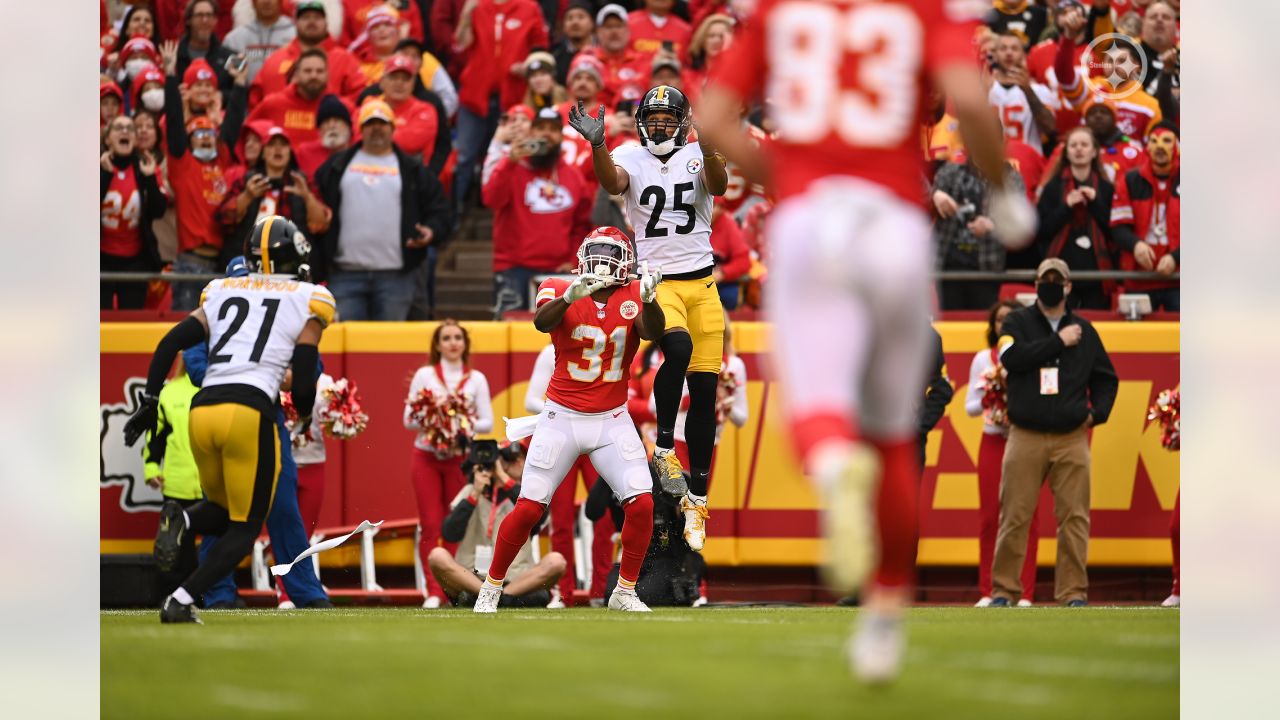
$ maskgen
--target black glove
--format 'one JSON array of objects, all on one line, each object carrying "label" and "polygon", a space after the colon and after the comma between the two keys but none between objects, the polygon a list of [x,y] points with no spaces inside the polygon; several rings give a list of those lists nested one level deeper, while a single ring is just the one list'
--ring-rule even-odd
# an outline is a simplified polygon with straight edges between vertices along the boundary
[{"label": "black glove", "polygon": [[158,417],[158,397],[143,394],[138,408],[128,420],[124,428],[124,439],[127,446],[133,446],[144,433],[155,431]]}]

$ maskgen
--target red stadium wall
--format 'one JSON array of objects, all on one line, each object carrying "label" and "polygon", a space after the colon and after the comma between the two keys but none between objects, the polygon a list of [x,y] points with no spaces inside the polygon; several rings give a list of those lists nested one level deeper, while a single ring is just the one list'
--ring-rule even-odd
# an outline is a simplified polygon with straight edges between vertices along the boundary
[{"label": "red stadium wall", "polygon": [[[1179,325],[1171,322],[1101,322],[1097,325],[1122,381],[1111,421],[1093,432],[1092,535],[1089,560],[1092,565],[1159,566],[1171,563],[1167,526],[1179,484],[1178,454],[1161,449],[1159,428],[1146,422],[1146,410],[1158,392],[1179,383]],[[705,557],[714,565],[814,565],[818,559],[817,499],[792,457],[784,437],[777,389],[766,376],[767,327],[760,323],[736,323],[733,337],[749,373],[750,420],[742,429],[728,427],[719,447],[711,490],[712,511]],[[408,474],[412,434],[401,425],[402,408],[412,374],[424,360],[434,323],[344,323],[328,329],[320,350],[329,374],[354,379],[371,420],[366,434],[351,442],[328,441],[327,488],[321,526],[412,517],[416,511]],[[101,328],[101,410],[100,545],[102,553],[150,551],[160,497],[142,482],[141,452],[123,447],[121,429],[139,391],[152,349],[169,325],[156,323],[102,323]],[[978,525],[976,461],[982,418],[969,418],[962,407],[970,359],[982,347],[985,325],[977,322],[939,322],[956,396],[946,416],[930,436],[921,496],[921,539],[919,557],[921,565],[976,565]],[[473,342],[472,362],[490,380],[495,418],[524,416],[523,400],[533,362],[546,340],[527,323],[468,323]],[[1040,562],[1051,566],[1056,548],[1050,502],[1041,502]]]}]

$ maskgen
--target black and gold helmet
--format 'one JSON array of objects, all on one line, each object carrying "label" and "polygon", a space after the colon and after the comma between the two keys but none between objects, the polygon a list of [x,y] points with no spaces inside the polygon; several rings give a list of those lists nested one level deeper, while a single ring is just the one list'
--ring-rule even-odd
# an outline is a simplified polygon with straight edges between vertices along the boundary
[{"label": "black and gold helmet", "polygon": [[[687,140],[692,119],[689,101],[683,92],[671,86],[660,85],[651,89],[644,95],[635,112],[636,128],[644,146],[657,156],[666,155],[685,145]],[[664,127],[651,127],[650,116],[656,113],[669,113],[675,118],[675,123]]]},{"label": "black and gold helmet", "polygon": [[293,222],[279,215],[271,215],[258,220],[244,242],[244,258],[251,272],[266,274],[276,274],[291,275],[305,281],[309,279],[309,259],[311,244]]}]

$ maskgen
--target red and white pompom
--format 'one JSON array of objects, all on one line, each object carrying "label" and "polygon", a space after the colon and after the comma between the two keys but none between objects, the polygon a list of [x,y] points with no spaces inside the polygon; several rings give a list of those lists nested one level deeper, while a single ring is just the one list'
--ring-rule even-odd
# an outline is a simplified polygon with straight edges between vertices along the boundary
[{"label": "red and white pompom", "polygon": [[367,428],[369,417],[362,410],[355,382],[342,377],[323,390],[321,396],[323,403],[317,411],[317,420],[325,435],[337,439],[348,440],[357,436]]},{"label": "red and white pompom", "polygon": [[1007,393],[1006,374],[1002,365],[997,364],[983,372],[984,386],[984,392],[982,398],[982,403],[984,418],[992,425],[998,427],[1009,427],[1009,421],[1007,411]]},{"label": "red and white pompom", "polygon": [[1169,450],[1180,450],[1180,388],[1171,390],[1167,389],[1159,393],[1155,402],[1149,409],[1148,420],[1153,420],[1159,423],[1162,429],[1161,443],[1163,447]]},{"label": "red and white pompom", "polygon": [[473,402],[455,393],[439,394],[433,393],[428,389],[421,389],[417,395],[405,399],[410,409],[410,420],[422,427],[422,435],[430,446],[439,454],[450,456],[461,455],[466,442],[474,433],[473,429],[477,413]]}]

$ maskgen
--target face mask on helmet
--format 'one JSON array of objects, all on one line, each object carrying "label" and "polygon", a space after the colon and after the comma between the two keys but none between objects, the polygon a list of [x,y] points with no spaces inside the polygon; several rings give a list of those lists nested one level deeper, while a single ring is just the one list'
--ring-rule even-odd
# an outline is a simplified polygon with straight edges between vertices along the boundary
[{"label": "face mask on helmet", "polygon": [[[685,145],[689,119],[685,108],[676,97],[671,99],[676,100],[675,104],[666,105],[656,102],[650,105],[642,105],[637,115],[637,129],[643,144],[652,154],[660,156],[666,155]],[[653,115],[667,115],[671,120],[665,120],[659,125],[653,121]],[[673,90],[668,89],[668,96]]]},{"label": "face mask on helmet", "polygon": [[142,92],[140,97],[143,105],[147,110],[154,112],[158,112],[164,109],[165,92],[162,88],[158,88]]},{"label": "face mask on helmet", "polygon": [[622,284],[628,280],[632,262],[630,247],[622,241],[601,239],[587,242],[579,249],[578,275],[590,275],[605,280],[610,285]]}]

